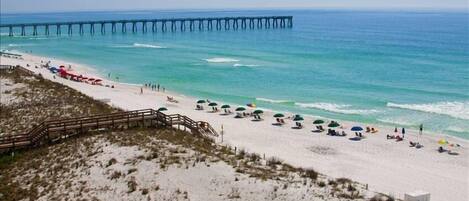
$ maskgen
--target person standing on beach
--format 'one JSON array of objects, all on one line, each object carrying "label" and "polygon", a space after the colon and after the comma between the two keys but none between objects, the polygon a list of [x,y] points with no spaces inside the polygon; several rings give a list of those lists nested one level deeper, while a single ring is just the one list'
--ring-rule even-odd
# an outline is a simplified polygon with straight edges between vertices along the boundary
[{"label": "person standing on beach", "polygon": [[165,87],[162,88],[164,94],[165,91]]},{"label": "person standing on beach", "polygon": [[419,134],[422,135],[423,131],[423,124],[420,124],[419,130]]},{"label": "person standing on beach", "polygon": [[160,84],[158,82],[157,87],[157,91],[160,91]]},{"label": "person standing on beach", "polygon": [[140,90],[141,88],[140,93],[141,94],[143,94],[143,88],[141,86]]}]

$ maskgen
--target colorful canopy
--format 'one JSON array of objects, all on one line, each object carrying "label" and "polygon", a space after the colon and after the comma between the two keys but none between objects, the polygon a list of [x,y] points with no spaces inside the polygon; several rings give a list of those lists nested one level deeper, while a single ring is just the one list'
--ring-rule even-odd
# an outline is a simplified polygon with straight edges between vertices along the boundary
[{"label": "colorful canopy", "polygon": [[230,105],[222,105],[221,108],[224,109],[230,108]]},{"label": "colorful canopy", "polygon": [[359,126],[355,126],[351,128],[351,131],[362,131],[363,129],[363,128]]},{"label": "colorful canopy", "polygon": [[200,104],[206,103],[206,100],[198,100],[197,103]]},{"label": "colorful canopy", "polygon": [[444,139],[440,139],[438,142],[438,144],[443,145],[449,144],[448,143],[448,141]]},{"label": "colorful canopy", "polygon": [[252,103],[247,104],[248,108],[249,107],[255,108],[256,106],[256,104]]}]

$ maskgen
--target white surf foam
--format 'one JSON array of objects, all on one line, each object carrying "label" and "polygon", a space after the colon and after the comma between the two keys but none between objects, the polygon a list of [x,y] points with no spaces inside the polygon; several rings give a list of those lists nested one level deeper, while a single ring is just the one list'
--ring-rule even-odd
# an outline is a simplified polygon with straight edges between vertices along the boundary
[{"label": "white surf foam", "polygon": [[272,103],[294,103],[293,101],[285,100],[277,100],[265,98],[256,98],[257,101],[260,101]]},{"label": "white surf foam", "polygon": [[438,114],[450,116],[456,118],[469,120],[469,102],[441,102],[421,104],[400,104],[389,102],[388,104],[387,102],[387,107],[404,109],[418,111],[422,112]]},{"label": "white surf foam", "polygon": [[216,57],[216,58],[203,59],[206,61],[210,63],[227,63],[238,62],[239,60],[231,58]]},{"label": "white surf foam", "polygon": [[149,48],[157,48],[155,49],[167,48],[162,46],[156,45],[148,44],[134,43],[133,45],[134,47]]},{"label": "white surf foam", "polygon": [[415,126],[420,124],[416,124],[409,121],[396,119],[383,118],[379,118],[378,120],[377,118],[377,121],[385,123],[398,125],[407,126]]},{"label": "white surf foam", "polygon": [[305,108],[311,108],[323,110],[336,113],[347,114],[369,114],[379,112],[376,110],[354,109],[348,109],[352,106],[350,105],[342,104],[324,103],[321,102],[317,103],[295,103],[295,105]]},{"label": "white surf foam", "polygon": [[138,43],[134,43],[131,45],[121,45],[113,46],[111,47],[118,48],[148,48],[159,49],[163,49],[167,47],[157,45],[147,44]]},{"label": "white surf foam", "polygon": [[34,46],[34,44],[8,44],[8,47],[21,47],[30,46]]},{"label": "white surf foam", "polygon": [[260,65],[250,64],[244,64],[237,63],[233,64],[233,67],[256,67]]}]

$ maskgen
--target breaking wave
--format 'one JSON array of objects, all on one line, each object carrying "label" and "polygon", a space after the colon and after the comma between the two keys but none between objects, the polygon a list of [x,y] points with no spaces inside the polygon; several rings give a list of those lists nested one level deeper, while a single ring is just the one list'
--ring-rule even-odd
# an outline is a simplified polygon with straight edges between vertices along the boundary
[{"label": "breaking wave", "polygon": [[216,57],[216,58],[203,59],[206,61],[210,63],[227,63],[238,62],[239,60],[231,58]]},{"label": "breaking wave", "polygon": [[260,101],[272,103],[292,103],[293,105],[294,101],[286,100],[278,100],[263,98],[256,98],[257,101]]},{"label": "breaking wave", "polygon": [[351,105],[342,104],[324,103],[295,103],[297,106],[305,108],[310,108],[328,111],[331,112],[345,114],[370,114],[378,112],[377,110],[354,109],[350,109]]},{"label": "breaking wave", "polygon": [[233,64],[233,67],[256,67],[260,65],[250,64],[242,64],[237,63]]},{"label": "breaking wave", "polygon": [[469,102],[439,102],[435,103],[417,104],[400,104],[389,102],[388,101],[387,106],[387,107],[403,109],[418,111],[422,112],[431,113],[450,116],[455,118],[469,120]]},{"label": "breaking wave", "polygon": [[112,47],[119,48],[148,48],[159,49],[163,49],[167,47],[157,45],[147,44],[138,43],[134,43],[131,45],[124,45],[114,46]]}]

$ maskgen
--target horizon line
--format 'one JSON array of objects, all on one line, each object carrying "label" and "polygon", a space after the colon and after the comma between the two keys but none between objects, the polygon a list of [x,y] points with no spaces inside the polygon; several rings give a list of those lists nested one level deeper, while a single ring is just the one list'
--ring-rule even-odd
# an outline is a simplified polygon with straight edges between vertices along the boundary
[{"label": "horizon line", "polygon": [[29,14],[59,13],[66,13],[89,12],[117,12],[134,11],[138,12],[151,11],[160,11],[167,12],[188,11],[197,12],[210,11],[273,11],[277,10],[281,11],[296,10],[315,11],[313,10],[334,11],[357,11],[394,12],[398,11],[405,12],[462,12],[466,13],[467,8],[442,8],[420,7],[395,7],[391,8],[375,7],[376,8],[370,7],[357,8],[345,7],[311,7],[307,8],[297,7],[272,7],[268,8],[212,8],[208,9],[190,8],[174,8],[152,9],[91,9],[69,10],[62,10],[40,11],[16,11],[10,12],[6,11],[0,12],[0,15]]}]

